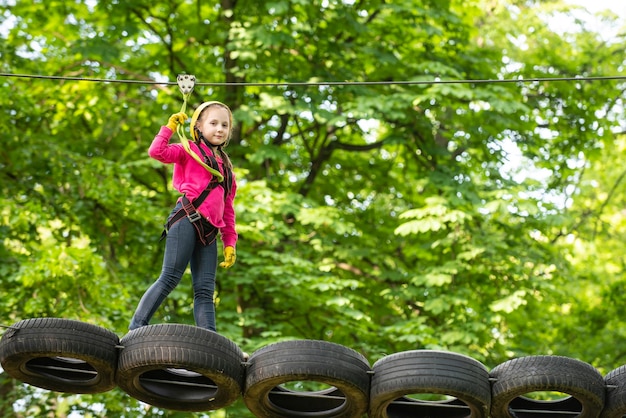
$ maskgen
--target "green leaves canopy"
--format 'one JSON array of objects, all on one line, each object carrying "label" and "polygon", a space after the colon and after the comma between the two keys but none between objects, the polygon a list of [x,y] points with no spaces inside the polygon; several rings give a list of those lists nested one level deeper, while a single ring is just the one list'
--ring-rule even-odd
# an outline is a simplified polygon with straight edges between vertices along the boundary
[{"label": "green leaves canopy", "polygon": [[[199,81],[191,100],[191,108],[206,100],[223,100],[234,110],[237,126],[229,151],[238,173],[238,262],[232,270],[218,272],[218,329],[249,352],[278,340],[296,338],[326,339],[358,349],[373,362],[385,354],[409,349],[436,348],[469,354],[491,367],[511,357],[526,354],[558,354],[580,358],[606,371],[622,364],[621,348],[602,344],[607,335],[622,335],[619,295],[624,285],[623,218],[623,83],[617,80],[540,81],[544,78],[619,75],[624,37],[605,40],[559,2],[512,2],[508,5],[479,1],[240,2],[137,1],[5,2],[0,13],[0,65],[4,73],[60,76],[52,80],[2,76],[0,118],[4,138],[0,158],[3,241],[0,250],[3,293],[0,314],[5,324],[28,317],[57,316],[95,322],[123,335],[140,295],[157,276],[163,248],[157,243],[162,224],[177,195],[170,185],[171,169],[148,159],[146,151],[156,131],[181,106],[181,97],[173,81],[179,73],[194,74]],[[72,397],[34,391],[0,374],[5,412],[16,399],[25,399],[23,416],[71,408],[92,416],[156,416],[164,411],[139,406],[117,391],[93,397]],[[193,323],[191,289],[184,280],[157,314],[155,321]],[[240,417],[248,413],[240,403],[219,413]],[[564,33],[550,24],[557,17],[574,23]],[[616,17],[605,16],[603,26],[617,26]]]}]

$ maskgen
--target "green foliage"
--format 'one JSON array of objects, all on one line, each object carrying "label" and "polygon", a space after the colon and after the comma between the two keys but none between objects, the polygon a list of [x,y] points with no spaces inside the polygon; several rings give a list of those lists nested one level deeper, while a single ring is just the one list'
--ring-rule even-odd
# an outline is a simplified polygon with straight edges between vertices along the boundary
[{"label": "green foliage", "polygon": [[[4,291],[0,306],[1,325],[31,317],[56,316],[97,323],[123,335],[141,294],[158,276],[163,248],[158,240],[163,222],[178,196],[171,186],[171,169],[149,159],[146,152],[157,130],[182,104],[176,85],[153,83],[174,80],[179,73],[195,74],[199,82],[190,101],[190,109],[207,99],[223,100],[233,108],[237,126],[229,149],[239,184],[236,204],[239,239],[235,267],[218,271],[217,329],[249,352],[276,341],[300,338],[324,339],[355,348],[373,362],[385,355],[405,350],[431,348],[465,353],[492,367],[517,355],[556,354],[580,358],[606,372],[625,363],[623,343],[624,239],[623,86],[617,81],[523,81],[536,78],[616,75],[622,68],[623,35],[606,42],[559,2],[501,2],[408,0],[404,1],[316,2],[297,0],[222,3],[125,1],[4,2],[0,7],[0,68],[6,73],[80,77],[84,81],[3,77],[0,81],[0,123],[4,136],[0,153],[0,282]],[[70,396],[40,390],[14,382],[0,372],[1,412],[6,416],[62,415],[73,411],[85,417],[184,416],[139,403],[117,390],[101,395]],[[153,320],[193,324],[191,286],[188,274]],[[240,400],[211,417],[249,417]],[[383,81],[389,84],[301,85],[306,81]],[[573,30],[562,34],[551,24],[556,16],[571,21]],[[519,83],[482,83],[498,79],[520,79]],[[619,20],[607,16],[602,25],[615,27]],[[430,83],[435,80],[476,80],[476,82]]]}]

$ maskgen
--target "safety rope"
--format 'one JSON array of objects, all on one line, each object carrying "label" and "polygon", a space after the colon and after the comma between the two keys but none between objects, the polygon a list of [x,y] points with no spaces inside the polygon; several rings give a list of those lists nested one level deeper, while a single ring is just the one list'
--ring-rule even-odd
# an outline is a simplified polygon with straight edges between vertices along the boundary
[{"label": "safety rope", "polygon": [[[186,152],[214,176],[218,179],[218,182],[222,182],[224,178],[222,174],[208,165],[200,158],[198,154],[192,151],[189,144],[189,140],[186,138],[183,123],[177,125],[176,131],[179,137],[181,143]],[[186,113],[187,105],[188,100],[193,90],[195,83],[195,76],[186,74],[182,74],[177,76],[177,83],[183,97],[183,102],[180,113]]]}]

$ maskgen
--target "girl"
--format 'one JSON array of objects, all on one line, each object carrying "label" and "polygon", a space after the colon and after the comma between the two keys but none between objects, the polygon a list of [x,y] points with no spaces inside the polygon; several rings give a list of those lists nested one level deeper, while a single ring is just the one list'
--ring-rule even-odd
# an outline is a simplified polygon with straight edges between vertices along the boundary
[{"label": "girl", "polygon": [[[235,215],[233,203],[237,188],[231,162],[224,150],[230,139],[233,126],[232,112],[224,103],[212,101],[201,104],[193,114],[190,127],[193,139],[187,150],[182,144],[168,144],[170,139],[178,124],[183,124],[188,117],[183,111],[172,115],[166,126],[162,127],[149,148],[149,156],[163,163],[174,163],[173,187],[183,194],[170,214],[164,233],[166,241],[162,270],[160,276],[145,293],[141,299],[129,326],[130,330],[147,325],[155,312],[167,296],[179,283],[184,272],[190,263],[194,296],[194,317],[196,326],[216,331],[214,297],[217,256],[216,236],[219,231],[224,247],[224,260],[219,266],[226,268],[232,267],[236,259],[235,247],[238,237],[235,228]],[[196,158],[201,156],[202,164]]]}]

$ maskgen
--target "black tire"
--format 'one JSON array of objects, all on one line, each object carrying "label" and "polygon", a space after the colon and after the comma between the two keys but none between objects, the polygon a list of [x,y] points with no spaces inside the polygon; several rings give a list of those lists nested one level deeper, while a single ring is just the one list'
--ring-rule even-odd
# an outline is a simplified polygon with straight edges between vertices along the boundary
[{"label": "black tire", "polygon": [[130,332],[120,340],[120,345],[124,347],[120,351],[116,381],[119,387],[134,398],[158,407],[182,411],[205,411],[223,408],[231,404],[241,395],[244,369],[242,351],[236,344],[227,338],[203,328],[180,324],[159,324],[141,327]]},{"label": "black tire", "polygon": [[602,418],[622,418],[626,413],[626,364],[609,372],[604,379],[607,395],[604,408],[600,416]]},{"label": "black tire", "polygon": [[[558,356],[529,356],[510,360],[495,367],[490,374],[492,381],[492,405],[491,414],[493,418],[517,418],[533,416],[531,411],[558,412],[564,416],[582,418],[593,418],[598,417],[604,407],[605,395],[605,388],[604,381],[600,373],[590,365],[579,360]],[[540,401],[531,399],[522,395],[538,391],[551,391],[571,395],[555,401]]]},{"label": "black tire", "polygon": [[[488,369],[475,359],[456,353],[432,350],[415,350],[396,353],[382,358],[373,365],[373,375],[371,385],[370,405],[369,416],[377,418],[396,418],[424,416],[435,416],[441,418],[488,418],[491,400],[491,391]],[[452,397],[446,400],[430,402],[413,398],[407,395],[436,394]]]},{"label": "black tire", "polygon": [[[271,344],[260,349],[253,353],[248,362],[244,396],[244,401],[250,411],[258,418],[295,418],[299,417],[348,418],[359,418],[367,411],[371,368],[367,360],[356,351],[338,344],[323,341],[309,340],[297,340]],[[330,386],[322,390],[312,391],[296,391],[288,389],[283,385],[290,382],[311,382]]]},{"label": "black tire", "polygon": [[5,332],[0,341],[0,362],[4,371],[12,377],[28,384],[53,391],[80,394],[90,394],[108,391],[115,387],[114,376],[117,363],[117,346],[120,338],[111,331],[98,326],[73,320],[54,318],[35,318],[21,321],[13,325]]}]

